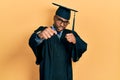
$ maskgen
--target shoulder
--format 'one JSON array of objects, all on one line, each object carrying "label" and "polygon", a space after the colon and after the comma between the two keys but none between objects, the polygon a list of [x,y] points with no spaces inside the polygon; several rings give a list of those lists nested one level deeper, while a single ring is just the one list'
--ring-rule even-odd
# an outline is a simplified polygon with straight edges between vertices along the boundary
[{"label": "shoulder", "polygon": [[67,33],[72,33],[72,30],[66,29],[64,29],[64,32]]},{"label": "shoulder", "polygon": [[76,32],[69,29],[65,29],[64,31],[65,33],[69,33],[78,34]]}]

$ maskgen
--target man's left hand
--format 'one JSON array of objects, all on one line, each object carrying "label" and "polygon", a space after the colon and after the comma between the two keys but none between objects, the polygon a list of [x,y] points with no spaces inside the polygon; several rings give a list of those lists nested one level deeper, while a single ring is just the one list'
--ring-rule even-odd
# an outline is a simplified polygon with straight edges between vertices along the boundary
[{"label": "man's left hand", "polygon": [[74,35],[72,34],[74,33],[69,33],[67,34],[66,34],[65,38],[66,38],[68,42],[75,44],[76,44],[76,39]]}]

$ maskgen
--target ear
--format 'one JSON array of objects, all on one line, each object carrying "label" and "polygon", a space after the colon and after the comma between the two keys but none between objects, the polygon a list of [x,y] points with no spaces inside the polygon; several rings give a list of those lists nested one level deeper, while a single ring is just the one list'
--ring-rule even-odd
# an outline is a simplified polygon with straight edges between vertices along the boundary
[{"label": "ear", "polygon": [[56,14],[55,16],[54,14],[54,19],[53,20],[55,21]]},{"label": "ear", "polygon": [[54,15],[53,22],[54,20],[54,25],[56,21],[56,15]]}]

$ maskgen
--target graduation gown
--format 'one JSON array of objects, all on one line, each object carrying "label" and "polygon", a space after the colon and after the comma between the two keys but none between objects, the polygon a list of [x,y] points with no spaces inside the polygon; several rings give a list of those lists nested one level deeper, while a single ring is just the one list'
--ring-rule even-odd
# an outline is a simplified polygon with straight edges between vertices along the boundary
[{"label": "graduation gown", "polygon": [[[72,80],[73,76],[72,78],[72,59],[75,62],[79,60],[79,59],[86,50],[87,49],[87,45],[86,42],[85,42],[80,38],[76,32],[66,29],[63,32],[61,38],[60,37],[59,39],[57,35],[53,35],[52,37],[48,39],[43,41],[43,42],[38,45],[36,41],[35,40],[36,36],[37,36],[36,32],[41,31],[45,29],[45,27],[39,27],[31,36],[29,40],[29,44],[33,51],[36,57],[36,64],[40,65],[40,80]],[[68,33],[73,33],[76,39],[76,44],[69,43],[66,39],[65,36]]]}]

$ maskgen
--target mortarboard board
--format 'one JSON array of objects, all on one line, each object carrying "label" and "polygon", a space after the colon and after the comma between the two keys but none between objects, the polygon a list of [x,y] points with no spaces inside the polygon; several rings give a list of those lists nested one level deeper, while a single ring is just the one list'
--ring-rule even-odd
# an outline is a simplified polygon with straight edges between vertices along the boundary
[{"label": "mortarboard board", "polygon": [[70,19],[71,11],[75,12],[74,13],[73,22],[72,29],[74,32],[75,19],[75,13],[79,11],[63,6],[55,3],[51,3],[54,5],[59,6],[59,7],[56,12],[56,16],[57,15],[68,20]]}]

